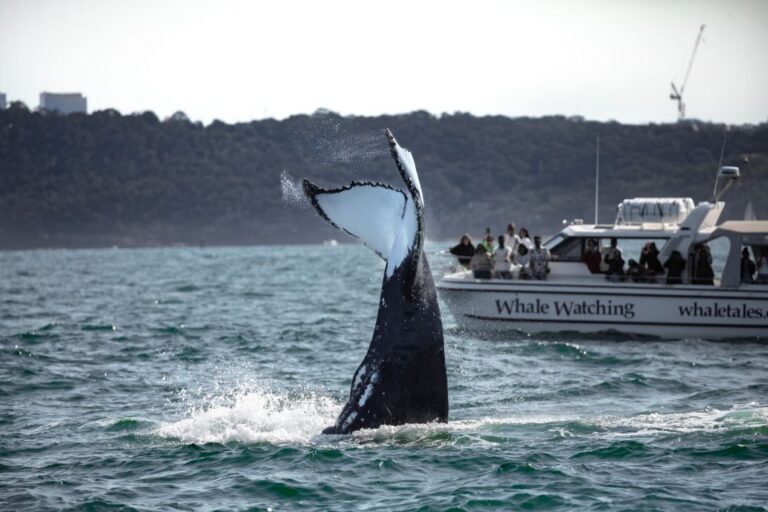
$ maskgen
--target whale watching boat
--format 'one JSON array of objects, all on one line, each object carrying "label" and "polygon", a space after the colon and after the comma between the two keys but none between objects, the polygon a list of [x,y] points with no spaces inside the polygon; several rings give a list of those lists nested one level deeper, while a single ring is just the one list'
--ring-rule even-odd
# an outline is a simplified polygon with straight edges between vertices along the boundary
[{"label": "whale watching boat", "polygon": [[[728,221],[717,224],[726,203],[718,200],[731,183],[740,177],[737,167],[722,167],[719,171],[712,200],[695,205],[691,198],[638,198],[626,200],[619,204],[616,220],[612,225],[588,225],[576,220],[542,245],[550,252],[549,271],[542,280],[531,279],[515,264],[510,278],[476,279],[471,271],[463,269],[445,275],[437,284],[438,291],[459,325],[468,329],[484,331],[519,331],[528,333],[561,331],[592,332],[610,331],[667,338],[713,338],[768,337],[768,221]],[[668,284],[668,276],[662,271],[652,276],[628,273],[607,276],[604,257],[612,238],[623,252],[623,261],[639,260],[643,245],[653,242],[659,249],[658,261],[666,263],[674,251],[682,269],[674,284]],[[699,258],[710,257],[709,275],[702,279],[697,273],[702,266]],[[742,261],[742,252],[746,247],[758,269]],[[588,267],[588,255],[596,248],[601,258]],[[717,194],[718,179],[729,180],[725,188]]]}]

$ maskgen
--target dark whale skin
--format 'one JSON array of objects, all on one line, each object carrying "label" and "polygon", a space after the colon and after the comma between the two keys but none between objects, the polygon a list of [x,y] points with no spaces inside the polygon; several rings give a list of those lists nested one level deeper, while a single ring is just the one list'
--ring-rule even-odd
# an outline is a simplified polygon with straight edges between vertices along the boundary
[{"label": "dark whale skin", "polygon": [[368,352],[355,374],[349,398],[334,426],[324,429],[323,434],[347,434],[360,429],[374,429],[384,425],[399,425],[410,423],[446,422],[448,413],[448,397],[442,324],[433,280],[426,257],[422,251],[415,255],[409,255],[401,266],[396,269],[391,277],[384,279],[376,324]]}]

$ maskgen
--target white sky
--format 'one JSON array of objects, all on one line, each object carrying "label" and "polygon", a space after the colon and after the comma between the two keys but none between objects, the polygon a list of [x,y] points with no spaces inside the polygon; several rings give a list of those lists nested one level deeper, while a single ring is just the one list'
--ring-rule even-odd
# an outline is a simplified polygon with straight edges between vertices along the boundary
[{"label": "white sky", "polygon": [[371,115],[427,110],[436,114],[459,111],[514,116],[581,115],[589,119],[635,123],[676,121],[676,105],[669,97],[669,81],[682,82],[700,24],[707,25],[684,96],[689,117],[734,124],[768,122],[768,0],[729,0],[401,1],[316,1],[74,0],[0,0],[0,92],[37,108],[40,92],[82,92],[87,96],[90,111],[113,107],[124,113],[153,109],[161,118],[181,109],[193,120],[234,122],[312,112],[321,106],[342,114]]}]

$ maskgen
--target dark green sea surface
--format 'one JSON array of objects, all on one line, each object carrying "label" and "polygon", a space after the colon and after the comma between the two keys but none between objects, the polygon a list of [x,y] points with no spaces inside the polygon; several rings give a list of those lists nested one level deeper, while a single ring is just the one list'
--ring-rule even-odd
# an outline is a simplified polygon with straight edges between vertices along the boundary
[{"label": "dark green sea surface", "polygon": [[[343,246],[0,252],[0,510],[686,510],[764,511],[768,505],[768,344],[755,341],[656,340],[574,335],[480,337],[460,332],[444,307],[451,412],[449,424],[388,427],[338,438],[318,435],[333,422],[348,393],[351,377],[367,349],[375,319],[383,264],[362,246]],[[450,263],[438,256],[431,258],[437,276]]]}]

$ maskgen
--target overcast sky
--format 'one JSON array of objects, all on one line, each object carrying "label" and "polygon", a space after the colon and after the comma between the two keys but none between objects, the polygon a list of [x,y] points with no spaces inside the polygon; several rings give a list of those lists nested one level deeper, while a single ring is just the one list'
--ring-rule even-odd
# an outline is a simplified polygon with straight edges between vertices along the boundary
[{"label": "overcast sky", "polygon": [[161,118],[181,109],[193,120],[234,122],[312,112],[321,107],[344,114],[369,115],[427,110],[436,114],[458,111],[512,116],[580,115],[590,119],[635,123],[675,121],[676,105],[669,97],[670,81],[682,82],[700,25],[707,25],[684,95],[689,117],[732,124],[768,122],[768,0],[465,1],[358,1],[32,0],[0,0],[0,92],[37,108],[41,91],[62,92],[78,91],[87,96],[90,111],[113,107],[124,113],[153,109]]}]

